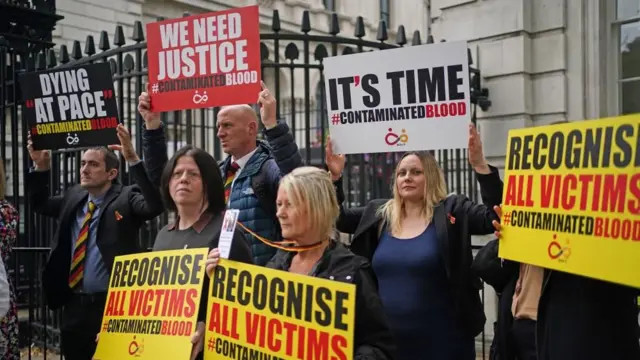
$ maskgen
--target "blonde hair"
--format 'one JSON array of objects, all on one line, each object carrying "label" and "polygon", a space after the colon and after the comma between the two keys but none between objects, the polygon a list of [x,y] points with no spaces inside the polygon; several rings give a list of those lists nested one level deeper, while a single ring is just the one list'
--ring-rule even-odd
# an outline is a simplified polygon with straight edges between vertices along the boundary
[{"label": "blonde hair", "polygon": [[0,161],[0,200],[4,199],[6,195],[5,193],[6,189],[6,177],[4,168],[4,164],[1,158]]},{"label": "blonde hair", "polygon": [[306,166],[295,169],[290,173],[283,177],[280,183],[280,187],[285,191],[291,204],[298,212],[307,214],[307,218],[315,234],[322,236],[322,239],[333,238],[335,231],[335,224],[340,212],[340,210],[335,189],[332,181],[328,172],[315,167]]},{"label": "blonde hair", "polygon": [[404,200],[398,195],[397,183],[398,169],[402,160],[412,155],[418,157],[422,165],[425,178],[425,185],[423,201],[423,213],[425,220],[431,222],[433,215],[433,208],[448,196],[443,172],[433,155],[428,152],[409,152],[404,154],[398,163],[394,171],[393,186],[393,198],[386,202],[377,212],[378,216],[382,217],[390,228],[393,233],[399,233],[401,226],[401,221],[404,214]]}]

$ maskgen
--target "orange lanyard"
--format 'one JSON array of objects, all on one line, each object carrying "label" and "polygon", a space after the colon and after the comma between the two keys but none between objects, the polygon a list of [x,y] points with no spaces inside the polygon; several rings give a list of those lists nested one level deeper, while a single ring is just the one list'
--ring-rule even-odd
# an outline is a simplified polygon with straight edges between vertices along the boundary
[{"label": "orange lanyard", "polygon": [[296,241],[284,240],[279,242],[275,242],[264,238],[247,228],[245,225],[238,221],[237,223],[242,229],[256,238],[268,246],[291,252],[298,252],[311,250],[319,247],[323,245],[326,241],[321,241],[314,244],[308,245],[298,245]]}]

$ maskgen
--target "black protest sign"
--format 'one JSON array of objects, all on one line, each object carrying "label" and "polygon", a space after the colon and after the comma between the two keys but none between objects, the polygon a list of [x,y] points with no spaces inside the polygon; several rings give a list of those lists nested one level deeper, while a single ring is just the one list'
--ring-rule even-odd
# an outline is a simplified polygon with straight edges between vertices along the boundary
[{"label": "black protest sign", "polygon": [[118,109],[114,91],[111,69],[109,63],[98,63],[38,72],[23,73],[19,79],[26,117],[34,148],[35,150],[73,148],[119,144],[116,132],[118,122]]}]

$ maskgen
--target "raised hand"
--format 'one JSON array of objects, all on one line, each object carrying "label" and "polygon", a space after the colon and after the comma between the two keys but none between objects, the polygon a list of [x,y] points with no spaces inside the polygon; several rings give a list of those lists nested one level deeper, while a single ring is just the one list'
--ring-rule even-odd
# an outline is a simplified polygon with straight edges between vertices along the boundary
[{"label": "raised hand", "polygon": [[149,94],[149,84],[147,84],[147,91],[140,94],[138,104],[138,110],[145,122],[145,127],[150,130],[159,128],[161,126],[160,113],[152,112],[151,109],[151,98]]},{"label": "raised hand", "polygon": [[277,124],[276,113],[276,101],[275,97],[271,94],[265,83],[261,80],[261,87],[262,89],[259,95],[257,102],[260,106],[260,113],[262,122],[266,129],[274,128]]},{"label": "raised hand", "polygon": [[332,180],[335,181],[339,180],[341,176],[344,169],[346,160],[345,155],[341,154],[334,154],[330,137],[327,137],[325,148],[325,161],[330,172],[332,177]]},{"label": "raised hand", "polygon": [[486,160],[484,156],[482,143],[478,132],[474,124],[469,124],[469,135],[468,144],[469,158],[469,162],[476,172],[483,173],[490,173],[491,171]]},{"label": "raised hand", "polygon": [[30,156],[35,165],[36,170],[48,170],[50,167],[51,155],[50,150],[34,150],[33,145],[30,134],[28,134],[27,141],[27,148]]},{"label": "raised hand", "polygon": [[131,139],[130,133],[123,124],[119,124],[116,129],[118,137],[120,141],[120,145],[111,145],[108,147],[112,150],[121,152],[123,156],[127,162],[135,162],[140,160],[138,155],[133,146]]}]

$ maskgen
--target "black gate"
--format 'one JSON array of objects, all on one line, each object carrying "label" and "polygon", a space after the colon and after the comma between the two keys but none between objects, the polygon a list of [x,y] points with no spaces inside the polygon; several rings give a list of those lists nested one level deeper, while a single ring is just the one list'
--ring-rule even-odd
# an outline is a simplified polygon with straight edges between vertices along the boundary
[{"label": "black gate", "polygon": [[[7,40],[7,34],[11,36],[11,29],[0,29],[0,65],[0,112],[2,119],[0,130],[0,158],[4,159],[8,175],[8,199],[21,209],[20,238],[11,261],[13,277],[18,289],[22,338],[24,345],[32,344],[58,350],[58,315],[46,309],[42,300],[39,276],[47,254],[50,237],[55,227],[54,221],[33,215],[25,201],[26,184],[23,180],[31,164],[25,148],[26,135],[15,77],[21,72],[96,62],[110,62],[119,108],[119,116],[131,131],[136,148],[141,151],[141,127],[143,122],[136,110],[138,96],[145,88],[147,81],[147,60],[144,28],[141,22],[135,22],[131,36],[133,43],[127,44],[122,26],[117,26],[112,44],[106,31],[102,31],[97,43],[92,36],[87,36],[84,47],[76,40],[70,50],[64,44],[54,51],[51,41],[51,31],[56,21],[54,1],[32,1],[49,5],[44,12],[49,22],[26,25],[20,30],[23,37],[39,27],[43,35],[38,43],[20,37]],[[384,50],[409,44],[403,25],[399,27],[393,43],[389,42],[385,23],[381,22],[375,41],[365,41],[365,26],[363,17],[357,17],[354,37],[340,36],[338,16],[333,13],[330,23],[330,36],[311,35],[310,13],[303,12],[300,33],[282,32],[278,11],[274,9],[270,33],[261,33],[261,53],[263,78],[278,99],[277,114],[290,125],[306,164],[322,165],[324,157],[324,145],[328,128],[323,76],[323,59],[329,56],[339,56],[359,52]],[[362,205],[372,198],[389,196],[391,174],[399,157],[399,153],[349,155],[345,177],[348,206]],[[215,134],[215,121],[218,108],[168,112],[162,115],[168,137],[170,154],[187,143],[206,149],[220,160],[224,155]],[[450,192],[466,193],[471,199],[477,199],[477,186],[464,150],[448,150],[435,152],[445,172]],[[61,191],[77,182],[80,165],[80,151],[53,151],[51,188]],[[471,69],[471,91],[474,120],[477,106],[485,110],[491,105],[487,90],[481,88],[479,70]],[[168,222],[164,215],[146,225],[140,238],[144,246],[150,247],[158,229]],[[27,24],[35,10],[17,9],[24,1],[0,0],[0,12],[7,15],[28,11],[23,22]],[[128,183],[128,174],[124,160],[121,173],[123,183]],[[415,31],[410,44],[421,44],[420,32]],[[9,23],[2,15],[0,28]],[[24,48],[23,43],[33,44]],[[434,42],[430,36],[427,43]]]}]

